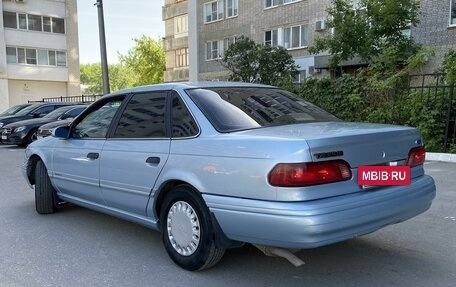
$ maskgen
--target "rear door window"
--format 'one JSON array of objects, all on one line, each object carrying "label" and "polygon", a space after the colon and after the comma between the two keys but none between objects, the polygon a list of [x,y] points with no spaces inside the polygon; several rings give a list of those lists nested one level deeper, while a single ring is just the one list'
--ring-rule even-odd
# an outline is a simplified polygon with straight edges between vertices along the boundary
[{"label": "rear door window", "polygon": [[119,121],[114,133],[114,138],[163,138],[167,137],[165,123],[166,99],[167,91],[160,91],[158,92],[152,92],[134,95],[128,103]]},{"label": "rear door window", "polygon": [[194,119],[183,101],[180,97],[176,92],[172,92],[172,98],[171,102],[172,106],[171,110],[172,114],[172,138],[179,138],[192,137],[198,135],[198,128]]}]

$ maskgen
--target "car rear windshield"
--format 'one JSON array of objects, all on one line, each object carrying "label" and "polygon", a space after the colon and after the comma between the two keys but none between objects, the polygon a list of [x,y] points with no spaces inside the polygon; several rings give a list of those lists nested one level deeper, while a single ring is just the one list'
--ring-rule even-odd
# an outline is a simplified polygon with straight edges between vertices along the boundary
[{"label": "car rear windshield", "polygon": [[289,92],[275,88],[251,87],[226,87],[218,88],[193,89],[187,90],[187,93],[204,114],[211,123],[218,131],[223,133],[263,127],[284,125],[311,122],[334,121],[339,121],[339,119],[318,107],[300,98]]}]

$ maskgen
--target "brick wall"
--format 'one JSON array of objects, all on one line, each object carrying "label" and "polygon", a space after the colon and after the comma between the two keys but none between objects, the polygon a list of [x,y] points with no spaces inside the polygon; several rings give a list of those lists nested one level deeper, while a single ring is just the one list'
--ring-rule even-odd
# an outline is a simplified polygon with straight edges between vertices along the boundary
[{"label": "brick wall", "polygon": [[443,56],[451,49],[456,49],[456,26],[451,27],[449,22],[450,14],[450,0],[421,0],[421,9],[422,13],[418,27],[412,27],[412,36],[416,42],[433,48],[436,53],[436,57],[432,58],[426,66],[423,72],[431,72],[438,68],[441,64]]}]

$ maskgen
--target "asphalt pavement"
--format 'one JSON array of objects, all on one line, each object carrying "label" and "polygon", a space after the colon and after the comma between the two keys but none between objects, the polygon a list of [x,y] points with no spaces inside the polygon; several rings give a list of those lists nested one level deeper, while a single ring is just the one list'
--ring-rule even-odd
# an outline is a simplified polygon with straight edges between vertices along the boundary
[{"label": "asphalt pavement", "polygon": [[162,245],[159,233],[138,225],[76,206],[68,206],[53,215],[38,215],[35,211],[33,190],[27,186],[20,169],[25,149],[9,146],[0,146],[0,286],[136,286],[310,286],[456,286],[456,163],[426,162],[425,166],[426,172],[435,178],[437,186],[437,196],[430,210],[423,214],[408,221],[384,228],[372,234],[329,246],[303,251],[296,254],[307,263],[297,268],[281,258],[267,257],[251,245],[227,251],[221,262],[211,269],[200,272],[188,272],[177,267],[168,257]]}]

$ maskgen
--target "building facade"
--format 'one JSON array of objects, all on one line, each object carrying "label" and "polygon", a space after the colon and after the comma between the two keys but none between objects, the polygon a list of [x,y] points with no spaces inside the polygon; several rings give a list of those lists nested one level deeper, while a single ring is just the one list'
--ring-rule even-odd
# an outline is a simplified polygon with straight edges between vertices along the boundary
[{"label": "building facade", "polygon": [[164,75],[165,82],[172,82],[187,81],[189,78],[189,56],[188,33],[188,0],[165,0],[162,13],[165,26],[164,46],[166,62],[166,69]]},{"label": "building facade", "polygon": [[55,97],[80,95],[80,83],[78,39],[77,5],[76,0],[2,0],[0,8],[0,111],[10,106],[31,101],[40,100],[45,97]]},{"label": "building facade", "polygon": [[[214,1],[199,0],[197,13],[198,41],[198,51],[196,57],[199,59],[197,75],[199,80],[222,80],[227,79],[228,73],[222,66],[220,60],[224,52],[235,39],[240,36],[248,37],[258,43],[274,46],[282,46],[286,48],[298,66],[299,74],[295,80],[299,82],[314,72],[315,55],[309,55],[308,48],[312,43],[313,39],[326,31],[325,24],[326,10],[331,0],[218,0]],[[189,57],[194,57],[195,55],[191,52]]]},{"label": "building facade", "polygon": [[[329,32],[325,25],[326,11],[332,0],[174,0],[165,0],[165,5],[163,9],[163,18],[165,22],[165,50],[167,57],[167,69],[165,75],[165,81],[200,80],[224,80],[228,78],[228,72],[222,67],[221,60],[224,52],[235,39],[240,36],[246,36],[258,43],[275,46],[279,45],[285,47],[298,65],[299,74],[294,81],[299,82],[313,74],[321,75],[328,72],[328,55],[310,55],[307,48],[312,45],[315,38],[325,33]],[[456,0],[421,0],[422,16],[420,25],[403,32],[411,35],[418,43],[435,48],[437,56],[430,60],[425,70],[432,71],[440,66],[443,56],[452,48],[456,48]],[[184,13],[188,22],[185,37],[181,37],[177,34],[179,21]],[[179,64],[178,56],[185,52],[187,56],[185,69]],[[359,58],[344,62],[344,66],[356,66],[360,65]],[[352,0],[353,4],[357,6],[360,0]]]},{"label": "building facade", "polygon": [[420,20],[420,24],[416,27],[411,27],[411,35],[417,43],[430,47],[435,51],[436,56],[429,59],[429,63],[425,66],[424,71],[429,73],[434,71],[440,67],[443,58],[451,49],[456,50],[456,0],[421,0],[421,8],[422,14]]}]

